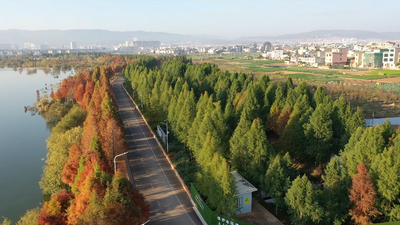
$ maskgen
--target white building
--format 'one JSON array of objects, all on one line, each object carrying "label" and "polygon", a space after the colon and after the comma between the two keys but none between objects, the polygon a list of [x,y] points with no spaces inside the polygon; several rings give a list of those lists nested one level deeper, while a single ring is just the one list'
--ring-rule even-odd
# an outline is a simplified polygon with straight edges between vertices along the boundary
[{"label": "white building", "polygon": [[400,48],[389,48],[388,51],[383,52],[383,57],[382,62],[383,68],[394,69],[396,68],[396,64],[399,63],[400,63],[399,58],[399,56]]},{"label": "white building", "polygon": [[71,43],[70,41],[70,49],[77,49],[77,46],[76,42],[72,41]]},{"label": "white building", "polygon": [[270,53],[271,58],[276,60],[277,59],[281,59],[283,56],[283,50],[275,50],[271,51],[271,55]]},{"label": "white building", "polygon": [[322,58],[320,58],[316,56],[300,56],[302,57],[298,57],[297,62],[302,62],[302,63],[307,65],[308,66],[317,67],[322,64],[324,63],[324,59]]},{"label": "white building", "polygon": [[32,43],[24,43],[24,49],[34,49],[35,47],[36,46]]}]

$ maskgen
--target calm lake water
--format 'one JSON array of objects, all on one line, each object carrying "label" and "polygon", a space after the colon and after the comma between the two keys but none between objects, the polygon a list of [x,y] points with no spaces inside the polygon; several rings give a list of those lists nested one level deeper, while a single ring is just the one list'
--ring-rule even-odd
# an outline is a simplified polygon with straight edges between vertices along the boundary
[{"label": "calm lake water", "polygon": [[28,74],[26,70],[21,71],[17,71],[7,69],[0,69],[0,221],[2,221],[2,216],[9,218],[15,223],[24,215],[27,210],[40,206],[42,198],[42,192],[38,183],[40,181],[47,151],[46,150],[46,140],[50,134],[42,117],[38,115],[32,116],[30,112],[24,112],[24,106],[31,106],[36,100],[36,90],[44,90],[45,84],[49,85],[58,83],[64,78],[71,74],[70,72],[64,73],[62,72],[58,75],[46,74],[40,70],[33,74]]}]

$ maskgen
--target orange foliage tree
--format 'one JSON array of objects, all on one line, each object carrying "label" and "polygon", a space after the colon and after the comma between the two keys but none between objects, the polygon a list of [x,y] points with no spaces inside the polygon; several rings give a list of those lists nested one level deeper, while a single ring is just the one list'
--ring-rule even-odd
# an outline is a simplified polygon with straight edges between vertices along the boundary
[{"label": "orange foliage tree", "polygon": [[364,225],[365,224],[371,224],[371,218],[379,214],[379,212],[374,206],[376,199],[376,192],[373,184],[367,169],[365,165],[361,162],[357,167],[358,173],[353,176],[352,181],[352,187],[350,190],[350,199],[353,204],[353,206],[350,211],[352,218],[356,224]]}]

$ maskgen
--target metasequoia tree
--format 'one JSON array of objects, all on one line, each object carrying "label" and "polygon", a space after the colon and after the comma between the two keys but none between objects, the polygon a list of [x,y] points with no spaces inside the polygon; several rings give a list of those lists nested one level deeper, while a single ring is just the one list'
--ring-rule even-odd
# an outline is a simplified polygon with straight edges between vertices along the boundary
[{"label": "metasequoia tree", "polygon": [[379,212],[374,206],[376,199],[376,192],[373,184],[367,169],[362,161],[357,167],[357,174],[354,175],[352,179],[352,187],[350,190],[350,199],[353,204],[353,206],[350,211],[352,218],[355,222],[357,224],[363,225],[372,223],[371,219],[379,214]]}]

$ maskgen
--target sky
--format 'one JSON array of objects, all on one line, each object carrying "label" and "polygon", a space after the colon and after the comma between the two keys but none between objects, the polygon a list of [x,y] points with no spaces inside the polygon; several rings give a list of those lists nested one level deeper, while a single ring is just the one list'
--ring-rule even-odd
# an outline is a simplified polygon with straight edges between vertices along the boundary
[{"label": "sky", "polygon": [[0,0],[0,30],[12,29],[33,30],[41,30],[56,29],[60,30],[79,29],[100,29],[116,31],[134,31],[138,30],[175,33],[189,35],[204,35],[216,37],[231,38],[254,36],[263,36],[287,34],[305,32],[316,30],[331,30],[335,29],[360,30],[383,32],[395,32],[400,31],[400,27],[396,26],[400,18],[399,8],[400,0],[140,0],[47,0]]}]

